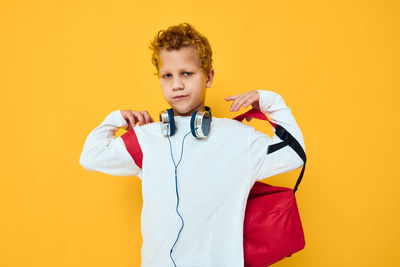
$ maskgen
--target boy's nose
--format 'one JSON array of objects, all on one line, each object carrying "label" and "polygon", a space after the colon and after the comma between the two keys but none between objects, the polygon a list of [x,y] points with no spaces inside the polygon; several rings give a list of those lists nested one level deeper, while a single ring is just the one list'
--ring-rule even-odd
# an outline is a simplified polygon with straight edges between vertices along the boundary
[{"label": "boy's nose", "polygon": [[173,87],[172,87],[174,91],[178,90],[182,90],[184,87],[183,82],[179,79],[174,79],[173,83]]}]

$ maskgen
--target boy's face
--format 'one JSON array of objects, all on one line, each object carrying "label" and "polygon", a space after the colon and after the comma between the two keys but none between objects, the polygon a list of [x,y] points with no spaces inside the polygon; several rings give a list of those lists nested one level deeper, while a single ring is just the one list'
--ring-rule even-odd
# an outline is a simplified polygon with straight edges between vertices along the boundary
[{"label": "boy's face", "polygon": [[[190,47],[183,47],[178,50],[170,50],[162,49],[159,55],[160,59],[159,74],[160,81],[164,97],[172,108],[174,112],[174,116],[191,116],[194,111],[197,110],[204,109],[204,105],[206,94],[206,89],[211,86],[214,73],[213,68],[206,76],[201,68],[199,59],[194,48]],[[177,98],[177,96],[181,96],[185,96],[181,98]]]}]

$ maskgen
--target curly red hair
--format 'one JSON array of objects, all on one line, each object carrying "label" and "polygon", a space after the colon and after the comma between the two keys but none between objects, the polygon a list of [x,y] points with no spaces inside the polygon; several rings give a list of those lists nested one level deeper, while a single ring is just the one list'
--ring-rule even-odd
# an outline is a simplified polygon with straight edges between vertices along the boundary
[{"label": "curly red hair", "polygon": [[182,23],[177,25],[168,27],[166,30],[160,30],[151,42],[149,48],[153,51],[151,60],[157,71],[154,75],[159,76],[159,65],[160,61],[159,52],[163,49],[169,50],[174,49],[178,50],[182,47],[190,46],[194,48],[197,52],[198,57],[200,61],[201,68],[207,77],[209,72],[212,68],[212,51],[208,39],[199,32],[191,25],[188,23]]}]

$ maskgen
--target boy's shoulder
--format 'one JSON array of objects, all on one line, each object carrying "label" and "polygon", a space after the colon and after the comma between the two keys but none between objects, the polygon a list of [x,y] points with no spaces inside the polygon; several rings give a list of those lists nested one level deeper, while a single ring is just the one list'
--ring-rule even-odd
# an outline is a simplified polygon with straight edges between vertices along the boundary
[{"label": "boy's shoulder", "polygon": [[230,118],[223,117],[219,118],[214,118],[213,116],[213,124],[215,121],[215,123],[212,128],[215,132],[225,133],[227,136],[227,138],[238,136],[242,137],[245,136],[250,133],[252,129],[255,129],[253,127],[234,119]]},{"label": "boy's shoulder", "polygon": [[[215,118],[219,123],[219,124],[223,124],[224,126],[233,127],[239,129],[244,129],[249,130],[247,129],[252,128],[251,126],[244,124],[244,123],[237,120],[230,118],[222,117],[220,118]],[[213,119],[214,120],[214,116]]]}]

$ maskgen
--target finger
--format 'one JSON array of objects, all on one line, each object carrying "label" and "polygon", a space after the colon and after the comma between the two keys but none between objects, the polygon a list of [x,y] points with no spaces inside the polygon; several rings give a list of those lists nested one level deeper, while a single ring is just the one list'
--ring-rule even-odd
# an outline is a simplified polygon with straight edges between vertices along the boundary
[{"label": "finger", "polygon": [[238,109],[240,100],[244,97],[243,94],[242,96],[234,100],[234,102],[232,102],[230,109],[230,111],[237,111]]},{"label": "finger", "polygon": [[137,119],[138,119],[140,127],[141,126],[144,124],[144,118],[143,114],[137,111],[132,111]]},{"label": "finger", "polygon": [[151,121],[150,115],[149,115],[147,111],[143,111],[141,112],[144,116],[146,124],[150,123]]},{"label": "finger", "polygon": [[128,113],[127,111],[127,116],[130,123],[133,129],[134,125],[135,127],[136,122],[134,117],[132,113],[131,112],[130,110]]},{"label": "finger", "polygon": [[244,102],[245,103],[250,97],[251,99],[251,95],[247,94],[242,95],[240,98],[239,98],[235,100],[231,107],[231,111],[238,111]]},{"label": "finger", "polygon": [[147,111],[146,112],[148,116],[148,123],[152,123],[155,121],[153,119]]},{"label": "finger", "polygon": [[236,97],[232,103],[230,109],[230,111],[234,111],[235,108],[237,108],[237,104],[239,100],[245,96],[245,94],[240,94],[242,95],[234,96]]},{"label": "finger", "polygon": [[250,93],[250,96],[244,104],[243,107],[245,108],[252,104],[258,100],[257,95],[253,93]]},{"label": "finger", "polygon": [[245,108],[253,102],[254,100],[251,95],[250,96],[246,96],[238,100],[235,106],[234,111],[238,111],[241,107],[242,105]]},{"label": "finger", "polygon": [[225,99],[226,101],[233,100],[239,97],[241,94],[237,95],[235,95],[226,97]]},{"label": "finger", "polygon": [[257,103],[257,97],[253,96],[249,98],[243,103],[243,107],[246,108],[250,105],[252,105],[256,103]]},{"label": "finger", "polygon": [[131,123],[129,123],[127,128],[126,129],[127,131],[131,131],[129,130],[133,129]]}]

